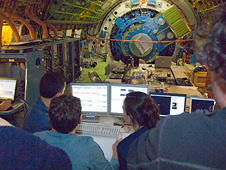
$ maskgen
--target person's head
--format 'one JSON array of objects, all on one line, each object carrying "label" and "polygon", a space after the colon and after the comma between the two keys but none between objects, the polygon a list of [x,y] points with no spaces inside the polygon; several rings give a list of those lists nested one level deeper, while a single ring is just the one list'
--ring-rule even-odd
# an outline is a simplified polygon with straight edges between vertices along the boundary
[{"label": "person's head", "polygon": [[155,127],[158,120],[160,120],[159,111],[159,109],[157,105],[155,104],[153,99],[148,95],[142,92],[131,92],[127,94],[123,104],[123,116],[124,120],[128,123],[132,123],[133,127],[134,125],[143,126],[147,126],[149,129]]},{"label": "person's head", "polygon": [[66,134],[72,132],[81,121],[81,102],[79,98],[71,96],[72,95],[62,95],[58,97],[54,97],[51,101],[49,109],[49,116],[52,127],[58,132]]},{"label": "person's head", "polygon": [[58,97],[59,96],[63,94],[66,86],[66,79],[62,73],[60,72],[49,72],[45,74],[44,74],[41,79],[40,81],[39,88],[40,96],[44,97],[45,98],[52,98],[56,96]]},{"label": "person's head", "polygon": [[199,53],[200,61],[204,64],[208,66],[208,68],[212,73],[211,77],[212,81],[213,82],[211,82],[215,100],[216,100],[220,107],[224,107],[226,106],[226,102],[224,98],[224,95],[226,98],[226,44],[226,5],[224,5],[221,10],[217,10],[217,12],[211,25],[210,30],[208,37],[208,41],[206,45],[204,46],[203,51]]}]

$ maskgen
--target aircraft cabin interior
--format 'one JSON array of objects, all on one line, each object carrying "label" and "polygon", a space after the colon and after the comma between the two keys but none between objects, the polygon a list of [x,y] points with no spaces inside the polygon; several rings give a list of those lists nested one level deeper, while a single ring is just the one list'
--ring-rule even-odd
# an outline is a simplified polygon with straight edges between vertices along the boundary
[{"label": "aircraft cabin interior", "polygon": [[[66,78],[66,93],[81,98],[83,122],[87,123],[108,124],[118,128],[115,133],[102,134],[98,137],[94,138],[104,151],[107,158],[111,158],[112,151],[108,144],[113,144],[112,138],[105,138],[105,136],[116,136],[119,132],[122,137],[127,135],[134,130],[125,123],[122,117],[122,104],[126,94],[132,91],[141,91],[151,96],[160,108],[160,114],[162,118],[171,115],[176,115],[185,112],[191,113],[197,109],[206,109],[213,110],[215,103],[211,89],[210,74],[207,67],[198,61],[197,53],[199,36],[198,24],[208,28],[214,16],[213,12],[226,3],[226,0],[101,0],[0,0],[0,100],[11,99],[14,107],[0,113],[0,117],[4,118],[15,126],[22,127],[24,118],[35,100],[39,95],[39,81],[46,72],[59,71],[63,73]],[[82,123],[78,131],[82,131]]]}]

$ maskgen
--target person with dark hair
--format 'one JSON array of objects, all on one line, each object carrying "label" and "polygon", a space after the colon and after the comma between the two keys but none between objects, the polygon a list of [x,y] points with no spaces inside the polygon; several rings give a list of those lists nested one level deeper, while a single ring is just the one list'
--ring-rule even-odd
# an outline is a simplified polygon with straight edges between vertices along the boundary
[{"label": "person with dark hair", "polygon": [[118,169],[119,165],[118,161],[117,148],[118,140],[112,145],[113,153],[112,158],[110,162],[105,158],[103,152],[99,146],[93,139],[92,137],[86,136],[79,136],[75,135],[76,127],[81,122],[82,118],[81,113],[81,103],[79,98],[71,96],[63,95],[53,99],[51,102],[49,110],[49,115],[53,130],[48,131],[37,132],[33,134],[37,136],[46,141],[51,145],[63,149],[67,153],[71,160],[72,164],[72,169],[76,170],[79,169],[85,170],[92,169],[103,170]]},{"label": "person with dark hair", "polygon": [[38,137],[26,132],[21,129],[14,127],[6,121],[0,118],[0,169],[3,170],[61,170],[71,170],[72,167],[70,159],[66,153],[62,149],[49,145],[46,141],[42,140]]},{"label": "person with dark hair", "polygon": [[123,104],[123,117],[126,123],[128,123],[132,125],[134,129],[135,132],[130,135],[120,142],[117,147],[119,160],[120,168],[121,169],[126,169],[127,156],[131,145],[133,141],[149,129],[154,128],[156,124],[160,119],[158,106],[155,104],[153,99],[148,95],[142,92],[131,92],[127,94]]},{"label": "person with dark hair", "polygon": [[45,130],[51,130],[51,126],[49,118],[49,106],[51,101],[54,97],[58,97],[64,93],[66,86],[66,79],[62,73],[60,72],[49,72],[45,74],[44,74],[41,79],[40,81],[39,88],[40,95],[33,104],[29,111],[25,117],[23,125],[23,129],[31,133],[32,133]]},{"label": "person with dark hair", "polygon": [[157,169],[159,170],[174,169],[199,170],[204,169],[226,169],[226,73],[226,6],[224,5],[221,10],[216,10],[215,19],[211,25],[207,44],[204,45],[203,51],[199,52],[200,60],[202,64],[206,64],[211,74],[211,82],[214,98],[219,108],[216,111],[210,112],[203,110],[199,110],[191,114],[185,113],[175,116],[169,116],[158,122],[155,128],[148,131],[134,141],[130,149],[127,161],[127,168],[133,170],[144,169]]}]

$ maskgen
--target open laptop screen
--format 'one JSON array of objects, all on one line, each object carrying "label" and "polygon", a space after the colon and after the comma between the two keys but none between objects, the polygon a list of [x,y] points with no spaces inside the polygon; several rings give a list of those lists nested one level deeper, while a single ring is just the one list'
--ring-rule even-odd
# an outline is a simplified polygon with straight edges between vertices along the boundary
[{"label": "open laptop screen", "polygon": [[216,102],[215,101],[214,99],[204,98],[192,98],[191,96],[190,101],[190,113],[194,112],[199,109],[200,110],[209,110],[207,111],[212,112],[214,110],[214,106]]},{"label": "open laptop screen", "polygon": [[150,95],[158,106],[159,108],[160,116],[177,115],[181,114],[181,113],[185,112],[186,104],[186,94],[167,93],[158,93],[150,92]]},{"label": "open laptop screen", "polygon": [[155,61],[155,68],[170,68],[171,66],[172,57],[170,56],[156,56]]},{"label": "open laptop screen", "polygon": [[15,95],[16,83],[17,80],[12,78],[10,78],[0,77],[0,100],[11,99],[9,100],[14,100]]}]

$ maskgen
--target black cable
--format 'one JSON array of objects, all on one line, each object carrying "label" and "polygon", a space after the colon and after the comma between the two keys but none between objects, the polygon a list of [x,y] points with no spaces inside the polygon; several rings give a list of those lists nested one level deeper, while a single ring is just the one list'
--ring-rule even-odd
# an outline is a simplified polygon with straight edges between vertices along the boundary
[{"label": "black cable", "polygon": [[19,101],[24,104],[24,105],[25,110],[24,108],[25,116],[29,110],[29,106],[27,102],[23,99],[19,98],[15,98],[15,100]]},{"label": "black cable", "polygon": [[178,85],[177,79],[176,79],[174,74],[171,68],[169,68],[172,74],[175,81],[176,85]]},{"label": "black cable", "polygon": [[133,64],[128,64],[126,68],[125,69],[125,73],[124,71],[123,76],[121,80],[122,83],[126,83],[125,78],[127,72],[131,69],[132,65]]}]

